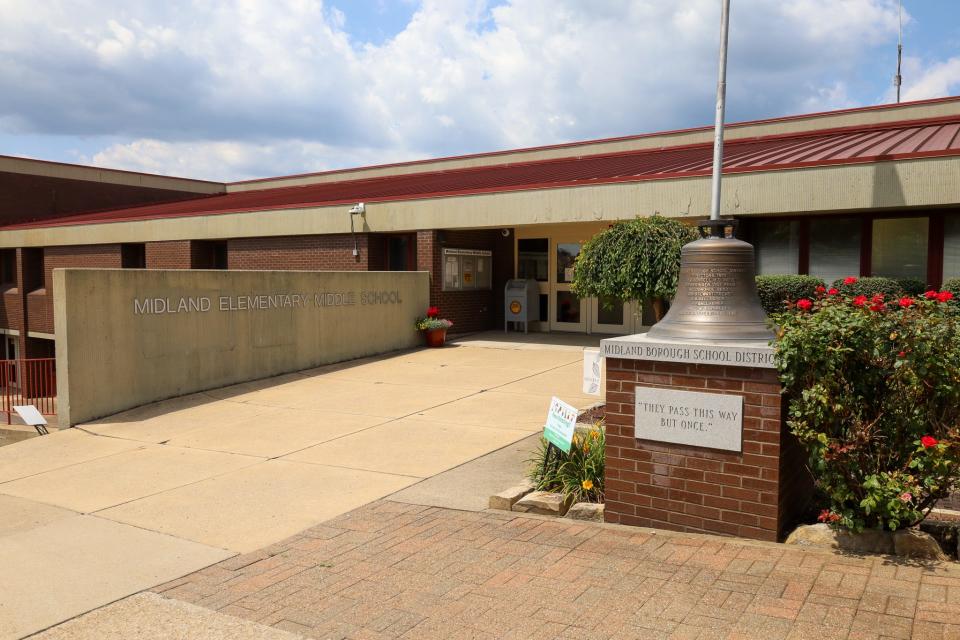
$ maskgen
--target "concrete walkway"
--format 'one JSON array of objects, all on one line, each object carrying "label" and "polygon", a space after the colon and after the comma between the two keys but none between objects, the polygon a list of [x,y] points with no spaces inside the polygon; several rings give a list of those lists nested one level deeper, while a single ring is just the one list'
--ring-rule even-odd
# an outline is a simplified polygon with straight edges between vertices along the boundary
[{"label": "concrete walkway", "polygon": [[960,569],[956,563],[923,563],[888,557],[858,557],[745,540],[570,521],[505,512],[470,512],[382,501],[337,518],[263,550],[234,558],[155,589],[168,598],[202,606],[249,621],[312,638],[385,640],[392,637],[422,640],[551,638],[576,640],[605,639],[724,639],[735,640],[892,639],[943,640],[960,637]]},{"label": "concrete walkway", "polygon": [[312,526],[527,437],[541,429],[551,394],[585,407],[598,399],[581,393],[581,344],[600,340],[579,338],[566,345],[503,342],[496,333],[468,338],[443,350],[422,350],[343,364],[157,403],[76,428],[0,448],[0,639],[21,637],[123,597],[235,555],[263,548]]}]

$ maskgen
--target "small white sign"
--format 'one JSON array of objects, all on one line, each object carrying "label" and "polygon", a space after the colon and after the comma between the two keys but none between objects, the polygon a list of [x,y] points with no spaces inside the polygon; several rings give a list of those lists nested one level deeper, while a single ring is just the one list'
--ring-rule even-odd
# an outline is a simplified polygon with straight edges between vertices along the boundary
[{"label": "small white sign", "polygon": [[584,349],[583,376],[583,393],[600,396],[600,392],[602,372],[602,356],[599,349]]},{"label": "small white sign", "polygon": [[635,393],[635,437],[641,439],[740,452],[742,447],[743,396],[643,387],[637,386]]},{"label": "small white sign", "polygon": [[551,443],[565,453],[569,453],[575,429],[576,422],[579,412],[576,408],[553,396],[544,430],[544,437]]},{"label": "small white sign", "polygon": [[47,425],[47,421],[34,405],[15,405],[13,408],[25,423],[26,425],[30,426]]}]

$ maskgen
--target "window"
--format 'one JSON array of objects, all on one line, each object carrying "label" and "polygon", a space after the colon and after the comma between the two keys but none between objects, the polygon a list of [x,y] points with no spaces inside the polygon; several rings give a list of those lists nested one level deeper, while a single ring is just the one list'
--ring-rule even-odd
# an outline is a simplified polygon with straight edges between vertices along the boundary
[{"label": "window", "polygon": [[944,218],[944,239],[943,262],[943,280],[960,277],[960,215],[949,215]]},{"label": "window", "polygon": [[517,244],[518,256],[518,279],[532,279],[543,282],[548,282],[548,251],[549,241],[545,238],[540,239],[519,239]]},{"label": "window", "polygon": [[809,274],[820,278],[828,285],[841,278],[860,275],[861,237],[862,221],[858,218],[820,218],[810,220]]},{"label": "window", "polygon": [[0,251],[0,284],[9,285],[15,285],[17,280],[16,275],[16,249],[4,249]]},{"label": "window", "polygon": [[137,244],[127,244],[121,245],[121,268],[142,269],[146,267],[145,250],[145,245],[141,243]]},{"label": "window", "polygon": [[756,262],[756,271],[758,275],[797,274],[799,265],[799,221],[762,220],[754,222],[754,232],[753,236]]},{"label": "window", "polygon": [[191,248],[191,269],[209,269],[224,270],[228,269],[228,248],[227,241],[224,240],[220,241],[193,241]]},{"label": "window", "polygon": [[574,266],[581,249],[581,243],[559,243],[557,246],[557,283],[573,283]]},{"label": "window", "polygon": [[44,249],[40,248],[28,248],[22,250],[23,286],[26,293],[45,288],[45,282]]},{"label": "window", "polygon": [[872,246],[872,275],[896,278],[917,278],[926,282],[927,276],[927,266],[929,219],[924,216],[914,218],[899,218],[877,219],[873,221]]},{"label": "window", "polygon": [[447,291],[470,290],[487,290],[491,289],[492,252],[488,250],[459,249],[445,249],[443,251],[443,290]]}]

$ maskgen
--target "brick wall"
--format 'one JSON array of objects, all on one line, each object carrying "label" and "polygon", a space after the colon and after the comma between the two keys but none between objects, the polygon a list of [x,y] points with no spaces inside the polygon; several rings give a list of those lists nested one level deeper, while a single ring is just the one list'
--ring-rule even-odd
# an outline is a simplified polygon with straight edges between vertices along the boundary
[{"label": "brick wall", "polygon": [[[712,365],[693,365],[607,358],[606,453],[606,520],[610,522],[691,532],[719,533],[763,540],[778,540],[805,507],[811,487],[799,445],[787,432],[783,419],[786,410],[776,370]],[[731,452],[634,439],[634,388],[642,386],[742,395],[744,399],[742,453]]]},{"label": "brick wall", "polygon": [[360,252],[359,260],[353,256],[354,240],[350,234],[320,235],[230,239],[228,243],[228,269],[251,270],[335,270],[339,271],[368,270],[368,239],[366,234],[356,234]]},{"label": "brick wall", "polygon": [[193,264],[192,247],[193,243],[188,240],[176,241],[149,242],[145,244],[146,269],[190,269]]},{"label": "brick wall", "polygon": [[[118,243],[108,245],[89,245],[49,247],[43,249],[43,260],[42,289],[27,290],[24,297],[27,307],[27,322],[30,332],[54,333],[53,312],[53,270],[57,268],[121,268],[121,247]],[[31,270],[21,258],[18,265],[20,273]],[[33,357],[24,338],[21,351],[27,353],[26,357]],[[23,280],[32,274],[25,273]],[[17,327],[24,333],[22,325]]]},{"label": "brick wall", "polygon": [[[504,238],[499,230],[476,230],[472,231],[418,231],[417,240],[418,269],[431,271],[431,304],[439,306],[442,316],[454,322],[453,332],[473,332],[501,327],[503,322],[503,291],[506,280],[513,276],[513,236]],[[442,249],[444,248],[479,249],[492,251],[492,286],[491,290],[471,291],[442,291]]]}]

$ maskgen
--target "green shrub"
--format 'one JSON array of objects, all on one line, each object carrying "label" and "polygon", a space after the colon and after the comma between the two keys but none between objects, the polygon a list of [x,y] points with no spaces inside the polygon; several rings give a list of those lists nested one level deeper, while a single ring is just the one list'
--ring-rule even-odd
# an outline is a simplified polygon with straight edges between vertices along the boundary
[{"label": "green shrub", "polygon": [[861,278],[851,277],[835,280],[831,287],[837,288],[842,294],[854,297],[860,295],[871,297],[877,294],[881,294],[888,297],[895,297],[903,293],[903,289],[898,281],[892,278],[880,277],[865,277]]},{"label": "green shrub", "polygon": [[544,462],[548,449],[548,442],[541,437],[539,449],[530,460],[528,475],[537,490],[559,492],[572,497],[574,502],[603,502],[604,490],[605,430],[602,420],[594,424],[592,429],[582,432],[578,429],[574,436],[569,454],[565,454],[555,448],[544,471]]},{"label": "green shrub", "polygon": [[659,215],[654,215],[616,223],[597,234],[584,244],[575,262],[572,289],[578,297],[612,298],[626,301],[651,299],[658,321],[665,312],[665,301],[675,294],[678,282],[682,246],[697,238],[697,230],[677,220]]},{"label": "green shrub", "polygon": [[756,284],[761,303],[767,314],[771,315],[785,311],[787,302],[793,302],[801,298],[813,298],[816,294],[817,287],[824,286],[824,282],[820,279],[812,276],[802,275],[762,275],[756,277]]},{"label": "green shrub", "polygon": [[809,454],[809,467],[827,502],[819,519],[857,531],[868,527],[894,530],[911,526],[923,519],[938,500],[950,494],[960,481],[960,307],[949,293],[893,298],[825,294],[799,301],[790,312],[778,316],[777,363],[789,403],[788,426]]},{"label": "green shrub", "polygon": [[928,290],[926,282],[918,278],[896,278],[895,280],[900,288],[901,292],[910,296],[919,296]]},{"label": "green shrub", "polygon": [[956,297],[960,299],[960,278],[953,278],[947,280],[943,283],[942,290],[949,291]]}]

